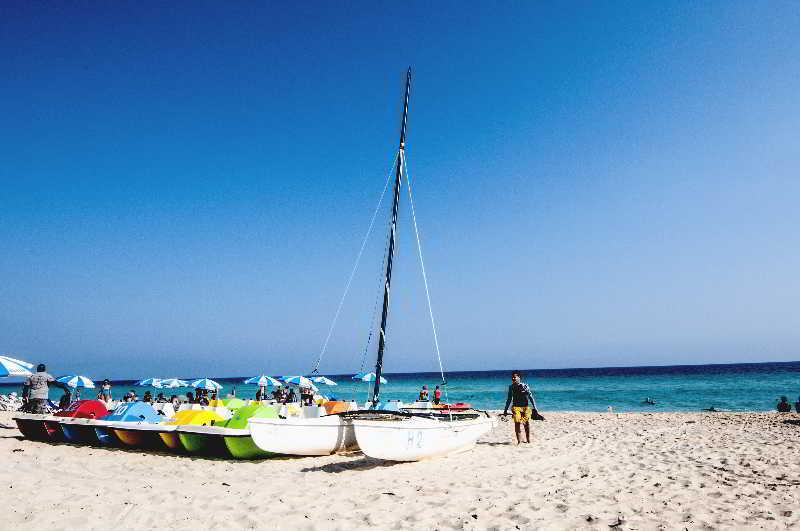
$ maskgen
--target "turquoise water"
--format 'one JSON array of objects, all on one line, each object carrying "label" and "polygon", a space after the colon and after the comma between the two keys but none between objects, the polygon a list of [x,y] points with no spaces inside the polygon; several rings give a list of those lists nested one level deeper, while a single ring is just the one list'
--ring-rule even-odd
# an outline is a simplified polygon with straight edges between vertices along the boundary
[{"label": "turquoise water", "polygon": [[[541,370],[526,371],[525,379],[534,389],[538,407],[544,411],[606,411],[609,405],[617,411],[696,411],[713,406],[718,409],[737,411],[774,411],[779,396],[786,395],[793,404],[800,394],[800,362],[682,366]],[[450,402],[468,402],[481,409],[503,409],[510,376],[510,371],[453,372],[448,375],[447,394]],[[438,373],[386,374],[389,383],[382,386],[382,399],[414,400],[423,384],[431,390],[440,380]],[[351,381],[349,375],[332,375],[332,379],[341,384],[334,387],[321,386],[322,393],[344,399],[356,399],[360,402],[367,400],[369,384]],[[193,389],[161,390],[143,387],[133,387],[133,381],[116,381],[112,391],[115,399],[133,388],[140,397],[149,389],[153,396],[162,391],[167,396],[184,393]],[[222,396],[232,392],[235,386],[237,397],[252,398],[258,387],[241,384],[245,377],[216,379],[223,385]],[[21,383],[0,384],[0,393],[21,392]],[[51,391],[51,398],[57,400],[61,393],[57,388]],[[85,390],[82,397],[93,397],[97,390]],[[645,397],[655,399],[656,405],[643,404]]]}]

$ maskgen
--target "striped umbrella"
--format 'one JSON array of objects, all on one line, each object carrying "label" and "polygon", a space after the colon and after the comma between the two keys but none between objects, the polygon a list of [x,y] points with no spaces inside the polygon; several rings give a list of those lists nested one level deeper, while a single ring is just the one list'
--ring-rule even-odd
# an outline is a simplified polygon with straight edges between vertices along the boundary
[{"label": "striped umbrella", "polygon": [[0,356],[0,377],[17,376],[28,376],[32,374],[30,369],[33,369],[33,364],[13,358],[5,356]]},{"label": "striped umbrella", "polygon": [[269,376],[263,375],[255,376],[244,381],[245,384],[264,386],[272,385],[276,387],[282,386],[282,383],[278,380]]},{"label": "striped umbrella", "polygon": [[204,378],[193,381],[190,385],[195,388],[213,390],[220,390],[222,387],[222,385],[211,379],[207,378]]},{"label": "striped umbrella", "polygon": [[282,377],[283,381],[288,384],[299,385],[297,386],[310,388],[317,391],[318,389],[311,380],[304,376],[298,376],[286,376]]},{"label": "striped umbrella", "polygon": [[157,378],[149,378],[140,381],[133,385],[139,386],[148,387],[154,387],[159,388],[161,385],[161,379]]},{"label": "striped umbrella", "polygon": [[183,380],[175,378],[164,379],[160,380],[159,388],[171,388],[188,387],[189,383]]},{"label": "striped umbrella", "polygon": [[336,382],[324,376],[318,376],[316,377],[310,378],[313,382],[325,385],[334,386],[338,385]]},{"label": "striped umbrella", "polygon": [[76,375],[67,375],[59,378],[55,381],[65,384],[70,387],[75,388],[96,388],[92,380],[84,376]]},{"label": "striped umbrella", "polygon": [[[361,381],[366,382],[375,382],[376,375],[373,371],[368,373],[359,373],[353,376],[352,379]],[[388,383],[386,379],[382,375],[379,382],[384,383]]]}]

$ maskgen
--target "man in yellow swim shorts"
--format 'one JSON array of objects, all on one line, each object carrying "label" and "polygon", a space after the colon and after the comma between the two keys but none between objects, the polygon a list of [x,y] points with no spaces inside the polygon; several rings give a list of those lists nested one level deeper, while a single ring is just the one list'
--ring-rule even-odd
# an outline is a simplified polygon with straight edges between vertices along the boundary
[{"label": "man in yellow swim shorts", "polygon": [[[521,381],[522,375],[520,371],[513,371],[511,376],[512,382],[508,389],[508,393],[503,415],[508,415],[508,411],[509,405],[512,405],[512,409],[515,431],[516,443],[530,443],[530,421],[536,409],[534,398],[529,386]],[[525,441],[522,440],[522,430],[523,426],[525,431]]]},{"label": "man in yellow swim shorts", "polygon": [[512,406],[512,415],[515,423],[528,423],[531,419],[532,413],[532,409],[527,406],[519,407],[521,406]]}]

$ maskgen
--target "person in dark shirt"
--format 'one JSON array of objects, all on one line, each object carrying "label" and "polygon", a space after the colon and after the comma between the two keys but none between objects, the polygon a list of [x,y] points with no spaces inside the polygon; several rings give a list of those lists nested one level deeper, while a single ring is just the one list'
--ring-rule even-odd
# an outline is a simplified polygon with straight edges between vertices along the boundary
[{"label": "person in dark shirt", "polygon": [[796,402],[795,403],[795,409],[797,413],[800,413],[800,397],[798,397],[798,401]]},{"label": "person in dark shirt", "polygon": [[[513,371],[511,376],[512,382],[508,389],[508,393],[503,415],[508,415],[508,411],[509,405],[512,405],[512,410],[514,422],[516,440],[517,444],[524,442],[530,444],[530,420],[533,414],[536,410],[535,400],[529,386],[522,382],[522,375],[520,371]],[[525,439],[523,442],[521,432],[523,427],[525,431]]]},{"label": "person in dark shirt", "polygon": [[777,406],[777,411],[782,413],[791,412],[791,406],[788,401],[788,398],[785,396],[781,396],[780,401]]},{"label": "person in dark shirt", "polygon": [[71,402],[71,393],[69,390],[65,390],[62,396],[59,401],[58,408],[62,410],[66,410],[69,406]]},{"label": "person in dark shirt", "polygon": [[300,387],[300,400],[302,405],[306,406],[310,406],[314,404],[314,395],[312,389],[305,387]]}]

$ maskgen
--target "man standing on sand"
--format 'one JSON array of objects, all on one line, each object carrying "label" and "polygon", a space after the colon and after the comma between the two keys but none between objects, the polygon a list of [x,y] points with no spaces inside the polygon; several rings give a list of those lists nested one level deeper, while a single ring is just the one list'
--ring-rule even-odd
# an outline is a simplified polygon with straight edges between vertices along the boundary
[{"label": "man standing on sand", "polygon": [[[508,408],[511,403],[515,430],[515,435],[517,444],[523,442],[530,443],[530,422],[532,415],[536,410],[534,398],[529,386],[521,381],[522,375],[520,371],[513,371],[511,376],[512,382],[508,389],[508,393],[503,415],[508,415]],[[525,441],[522,441],[522,437],[521,430],[524,425],[525,433]]]},{"label": "man standing on sand", "polygon": [[40,363],[37,367],[37,372],[28,377],[23,387],[23,397],[25,404],[22,409],[28,413],[48,413],[49,388],[48,384],[52,384],[66,391],[70,390],[65,384],[55,381],[54,377],[46,372],[46,366]]}]

